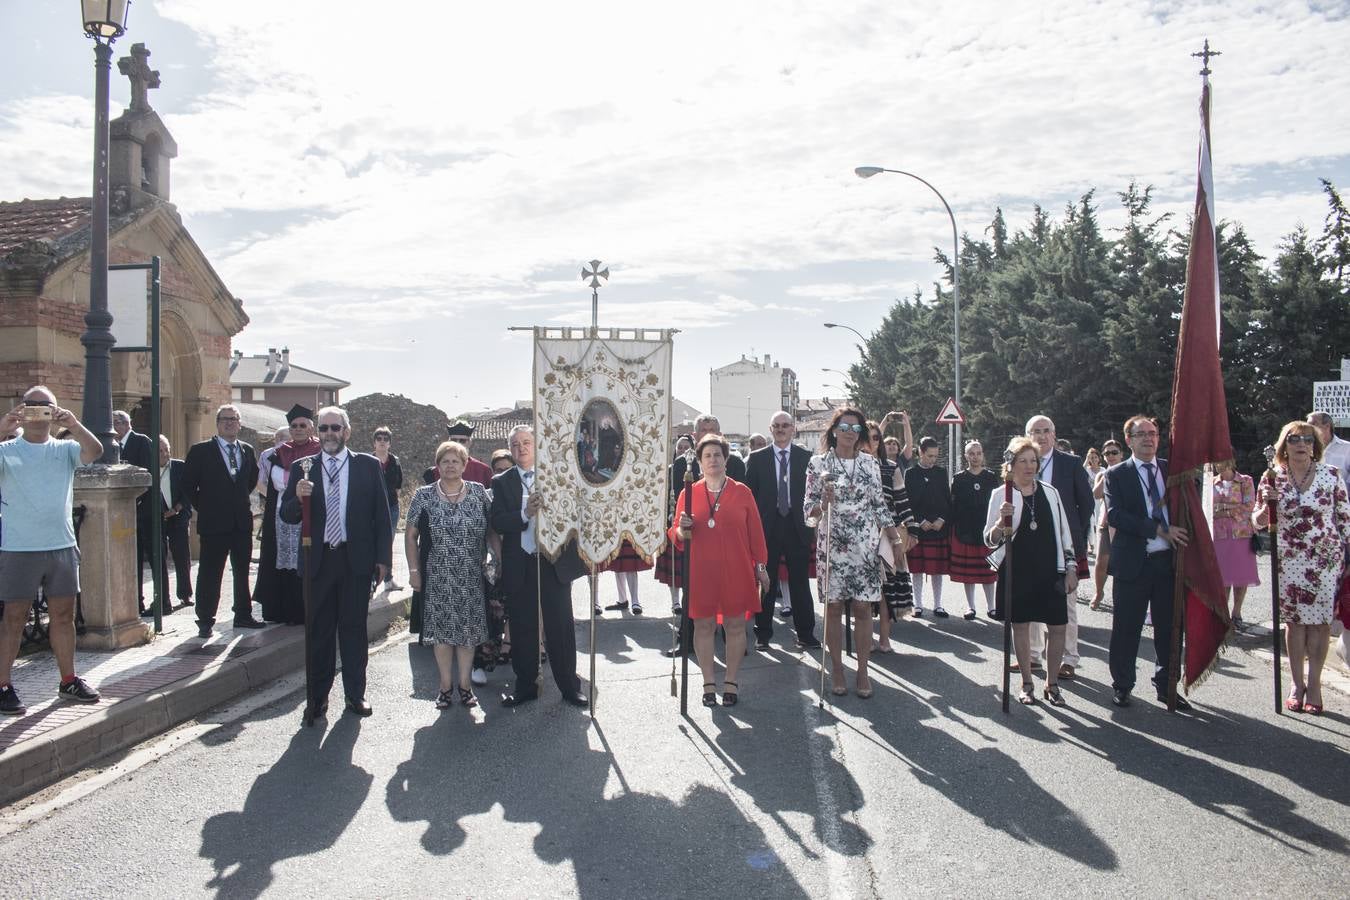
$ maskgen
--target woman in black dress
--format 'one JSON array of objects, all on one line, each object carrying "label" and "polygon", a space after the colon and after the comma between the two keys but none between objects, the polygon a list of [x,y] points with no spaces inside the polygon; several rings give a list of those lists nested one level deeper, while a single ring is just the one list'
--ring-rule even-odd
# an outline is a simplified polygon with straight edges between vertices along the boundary
[{"label": "woman in black dress", "polygon": [[[876,648],[878,653],[887,654],[894,652],[890,640],[892,621],[900,618],[904,609],[913,606],[913,593],[910,573],[903,564],[904,553],[913,541],[908,532],[914,521],[902,474],[883,440],[882,424],[869,420],[867,425],[881,470],[882,485],[888,507],[893,511],[893,521],[905,543],[897,549],[897,570],[883,577],[881,602],[872,604],[873,614],[879,616],[879,641]],[[890,413],[883,422],[898,414]]]},{"label": "woman in black dress", "polygon": [[[1050,484],[1037,481],[1039,451],[1029,438],[1017,437],[1010,443],[1012,483],[1011,502],[1006,501],[1004,489],[997,491],[989,501],[984,534],[987,546],[1000,547],[1001,555],[995,618],[1002,620],[1011,612],[1014,646],[1024,681],[1018,702],[1029,705],[1035,702],[1034,682],[1026,680],[1031,671],[1029,623],[1040,622],[1048,625],[1046,699],[1055,706],[1066,705],[1056,681],[1064,648],[1068,597],[1074,596],[1078,582],[1072,536],[1059,494]],[[1003,528],[1003,516],[1011,516],[1011,528]],[[1011,581],[1011,603],[1007,595],[1009,577]]]},{"label": "woman in black dress", "polygon": [[924,576],[927,576],[932,592],[934,615],[940,619],[948,616],[942,605],[943,577],[950,571],[950,542],[951,498],[946,468],[937,465],[941,446],[936,439],[927,436],[920,438],[918,462],[904,473],[904,481],[916,524],[912,533],[918,540],[907,553],[908,567],[913,576],[914,598],[914,617],[922,616]]},{"label": "woman in black dress", "polygon": [[991,618],[995,613],[994,593],[996,574],[987,561],[988,550],[983,540],[983,530],[990,499],[1004,484],[996,473],[984,467],[984,452],[980,442],[972,440],[966,444],[964,452],[967,468],[954,476],[951,488],[953,513],[953,526],[951,542],[951,581],[964,585],[968,610],[964,619],[973,621],[977,616],[976,595],[977,585],[983,589],[986,611]]}]

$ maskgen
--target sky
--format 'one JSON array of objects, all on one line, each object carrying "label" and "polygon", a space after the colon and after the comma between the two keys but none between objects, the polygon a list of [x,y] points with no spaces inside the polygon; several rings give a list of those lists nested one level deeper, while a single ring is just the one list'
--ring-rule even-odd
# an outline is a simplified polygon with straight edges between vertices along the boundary
[{"label": "sky", "polygon": [[[133,0],[128,31],[115,45],[115,59],[144,41],[163,82],[149,97],[178,144],[171,196],[191,233],[252,320],[233,345],[247,354],[289,345],[294,362],[352,382],[344,397],[392,391],[455,413],[510,405],[530,395],[530,338],[509,326],[590,324],[590,291],[580,277],[586,260],[601,259],[611,273],[599,296],[601,326],[675,328],[674,396],[706,410],[711,370],[753,353],[795,369],[804,397],[843,395],[838,374],[858,359],[857,338],[827,320],[872,333],[898,297],[933,295],[935,247],[950,249],[950,223],[939,199],[920,182],[895,174],[860,180],[853,167],[873,164],[920,174],[948,199],[961,232],[980,239],[999,206],[1013,230],[1025,227],[1037,202],[1056,216],[1092,188],[1106,229],[1123,221],[1116,195],[1133,180],[1154,186],[1157,211],[1185,217],[1194,202],[1201,64],[1190,56],[1207,38],[1223,55],[1213,59],[1213,150],[1217,216],[1242,223],[1266,257],[1300,223],[1317,232],[1327,212],[1319,178],[1350,186],[1350,118],[1339,112],[1350,95],[1350,4],[1299,2],[866,2],[510,3]],[[92,151],[93,44],[82,36],[76,0],[0,0],[0,200],[89,195]],[[129,102],[129,83],[113,69],[113,116]]]}]

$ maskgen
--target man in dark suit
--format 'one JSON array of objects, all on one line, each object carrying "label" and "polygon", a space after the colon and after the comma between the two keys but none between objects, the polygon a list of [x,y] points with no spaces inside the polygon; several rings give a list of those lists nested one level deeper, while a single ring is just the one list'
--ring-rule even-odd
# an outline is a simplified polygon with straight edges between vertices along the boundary
[{"label": "man in dark suit", "polygon": [[[1059,494],[1066,513],[1073,540],[1079,580],[1086,580],[1089,576],[1086,559],[1094,501],[1091,481],[1081,459],[1057,448],[1055,423],[1043,414],[1028,419],[1025,429],[1026,436],[1035,444],[1040,455],[1037,479],[1051,484]],[[1077,609],[1076,597],[1069,597],[1064,653],[1058,677],[1062,679],[1074,679],[1079,663]],[[1043,658],[1048,627],[1041,625],[1032,628],[1032,657],[1039,662]]]},{"label": "man in dark suit", "polygon": [[781,410],[772,417],[770,426],[773,443],[751,453],[746,465],[746,484],[755,496],[768,550],[768,569],[776,588],[762,599],[762,607],[755,620],[757,650],[767,650],[773,631],[773,618],[780,561],[787,566],[789,591],[798,649],[817,649],[820,645],[814,634],[815,615],[808,574],[810,561],[815,550],[815,531],[805,525],[803,510],[806,470],[811,458],[810,451],[791,443],[796,431],[793,416]]},{"label": "man in dark suit", "polygon": [[367,619],[372,580],[382,582],[391,568],[392,527],[383,470],[374,455],[351,452],[346,446],[351,427],[346,412],[338,407],[326,407],[318,412],[317,429],[322,449],[305,480],[302,461],[294,462],[281,503],[280,519],[291,524],[303,523],[302,499],[310,496],[310,558],[303,561],[311,577],[311,618],[305,619],[310,638],[311,693],[304,716],[307,725],[326,712],[328,695],[335,677],[336,653],[341,652],[346,709],[359,716],[370,716],[373,710],[365,698],[368,651]]},{"label": "man in dark suit", "polygon": [[[130,415],[125,411],[116,409],[113,413],[113,427],[119,447],[121,461],[152,472],[156,469],[154,449],[148,436],[133,430]],[[145,567],[153,565],[151,547],[151,517],[153,509],[152,493],[148,490],[137,498],[136,505],[137,538],[136,543],[137,562],[136,566],[139,609],[143,617],[153,615],[153,611],[147,608],[144,597],[144,587],[143,574]],[[166,603],[166,611],[170,605]]]},{"label": "man in dark suit", "polygon": [[[172,556],[175,570],[176,595],[182,606],[191,605],[192,590],[191,581],[191,562],[188,531],[192,513],[192,507],[183,490],[184,461],[171,458],[171,444],[162,434],[159,440],[159,462],[157,485],[152,486],[152,492],[158,492],[160,513],[163,518],[162,533],[165,546],[162,558],[164,592],[168,592],[167,561]],[[165,598],[165,612],[172,611],[172,606]]]},{"label": "man in dark suit", "polygon": [[217,435],[190,448],[184,461],[183,495],[197,513],[197,528],[201,546],[196,588],[199,637],[209,638],[216,618],[226,558],[230,561],[233,577],[233,623],[235,627],[262,628],[265,624],[253,618],[249,579],[249,572],[252,550],[252,516],[250,497],[258,479],[258,467],[253,447],[239,440],[240,424],[239,410],[231,404],[219,407],[216,416]]},{"label": "man in dark suit", "polygon": [[[1153,679],[1159,702],[1166,703],[1172,643],[1174,560],[1176,550],[1185,546],[1189,537],[1185,529],[1170,524],[1166,507],[1167,460],[1156,457],[1160,434],[1155,420],[1138,414],[1125,422],[1124,432],[1133,456],[1107,470],[1104,489],[1108,524],[1114,529],[1108,570],[1114,578],[1113,591],[1114,612],[1109,652],[1114,705],[1128,706],[1136,678],[1136,658],[1145,617],[1151,610],[1156,662]],[[1190,709],[1190,705],[1178,695],[1177,709]]]},{"label": "man in dark suit", "polygon": [[541,505],[534,472],[535,447],[533,429],[527,425],[518,425],[509,432],[508,447],[517,465],[493,477],[490,525],[502,537],[502,577],[511,629],[511,661],[515,679],[514,690],[501,698],[504,706],[513,707],[538,698],[538,621],[542,617],[545,644],[553,677],[566,703],[586,708],[589,699],[582,693],[576,670],[576,647],[570,583],[586,571],[575,553],[565,551],[555,563],[536,551],[535,524]]}]

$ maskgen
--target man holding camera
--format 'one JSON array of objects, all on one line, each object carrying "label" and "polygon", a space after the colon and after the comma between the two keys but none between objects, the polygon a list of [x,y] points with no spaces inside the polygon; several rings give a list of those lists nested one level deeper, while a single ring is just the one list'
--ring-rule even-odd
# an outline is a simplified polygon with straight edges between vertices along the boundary
[{"label": "man holding camera", "polygon": [[[51,390],[39,385],[25,393],[22,404],[5,415],[0,430],[6,436],[23,427],[20,438],[0,443],[0,490],[9,512],[0,541],[0,601],[5,605],[0,624],[0,714],[20,715],[27,711],[10,682],[12,664],[18,652],[31,604],[40,587],[47,597],[50,642],[60,672],[59,699],[94,704],[101,695],[74,673],[75,603],[79,587],[79,553],[72,522],[73,482],[75,468],[95,462],[103,453],[99,439],[86,429],[72,412],[58,406]],[[68,428],[75,440],[51,438],[52,427]]]}]

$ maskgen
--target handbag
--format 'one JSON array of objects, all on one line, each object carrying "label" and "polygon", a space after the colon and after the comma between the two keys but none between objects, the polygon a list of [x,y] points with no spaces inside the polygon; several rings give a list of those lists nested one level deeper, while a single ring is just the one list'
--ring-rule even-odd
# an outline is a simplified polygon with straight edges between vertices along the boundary
[{"label": "handbag", "polygon": [[877,554],[883,566],[883,576],[889,575],[897,570],[897,562],[895,548],[893,544],[887,539],[883,533],[880,538],[877,550]]},{"label": "handbag", "polygon": [[1261,541],[1259,532],[1254,532],[1249,539],[1249,547],[1253,554],[1258,554],[1261,550]]}]

